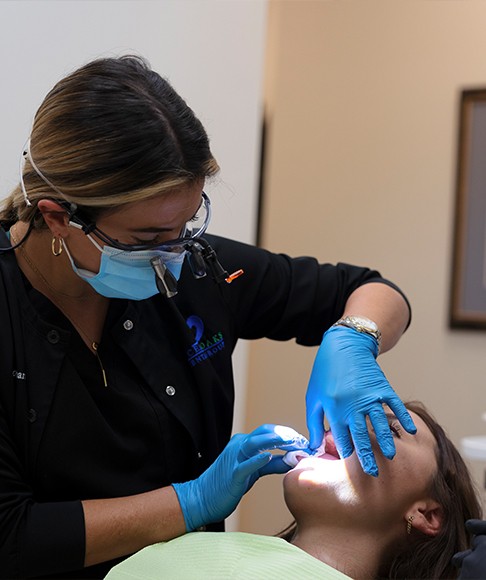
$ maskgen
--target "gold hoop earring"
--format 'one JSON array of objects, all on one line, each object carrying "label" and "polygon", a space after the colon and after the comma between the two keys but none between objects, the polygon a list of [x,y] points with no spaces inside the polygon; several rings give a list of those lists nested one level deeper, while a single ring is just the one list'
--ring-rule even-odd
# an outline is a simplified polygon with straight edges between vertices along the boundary
[{"label": "gold hoop earring", "polygon": [[414,516],[409,516],[408,520],[407,521],[407,534],[410,535],[412,530],[412,523],[414,519]]},{"label": "gold hoop earring", "polygon": [[[63,252],[63,241],[61,237],[57,238],[58,237],[53,237],[52,239],[51,248],[52,254],[57,257]],[[58,247],[56,251],[56,248],[56,240],[58,240]]]}]

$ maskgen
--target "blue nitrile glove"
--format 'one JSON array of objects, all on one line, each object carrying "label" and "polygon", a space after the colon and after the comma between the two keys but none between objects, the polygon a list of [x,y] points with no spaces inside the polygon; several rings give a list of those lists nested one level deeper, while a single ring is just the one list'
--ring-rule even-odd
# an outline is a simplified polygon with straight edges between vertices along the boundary
[{"label": "blue nitrile glove", "polygon": [[321,444],[324,434],[323,420],[325,415],[330,426],[337,449],[342,458],[348,457],[353,451],[353,442],[360,462],[365,472],[375,476],[379,474],[372,448],[366,420],[368,415],[380,447],[385,457],[392,459],[395,454],[395,447],[387,418],[382,405],[387,404],[408,433],[416,433],[415,426],[407,410],[388,382],[377,362],[378,348],[377,342],[372,336],[344,326],[334,326],[325,332],[321,345],[318,350],[311,375],[306,396],[307,424],[310,435],[310,448],[315,449]]},{"label": "blue nitrile glove", "polygon": [[466,521],[465,527],[471,533],[475,535],[473,540],[471,549],[455,554],[452,560],[453,565],[460,569],[459,580],[473,579],[478,580],[482,580],[486,579],[486,520],[481,520],[474,519]]},{"label": "blue nitrile glove", "polygon": [[183,513],[187,531],[191,531],[210,523],[221,521],[232,513],[244,495],[259,477],[270,474],[287,472],[291,468],[282,461],[283,455],[272,455],[267,449],[281,449],[286,451],[307,448],[308,442],[305,438],[291,428],[278,425],[266,424],[259,427],[249,434],[235,434],[214,463],[197,479],[183,483],[173,484]]}]

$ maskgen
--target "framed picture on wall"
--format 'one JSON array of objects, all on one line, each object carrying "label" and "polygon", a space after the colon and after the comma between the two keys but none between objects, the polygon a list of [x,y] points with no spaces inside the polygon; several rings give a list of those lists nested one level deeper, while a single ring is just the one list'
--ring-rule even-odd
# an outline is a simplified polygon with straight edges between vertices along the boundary
[{"label": "framed picture on wall", "polygon": [[450,312],[450,327],[486,329],[486,88],[465,90],[461,93],[460,108],[455,217]]}]

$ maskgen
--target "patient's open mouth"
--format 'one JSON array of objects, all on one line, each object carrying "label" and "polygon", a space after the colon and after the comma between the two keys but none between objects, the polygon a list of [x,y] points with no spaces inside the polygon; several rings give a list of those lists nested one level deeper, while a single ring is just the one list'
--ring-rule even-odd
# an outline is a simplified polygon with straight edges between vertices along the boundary
[{"label": "patient's open mouth", "polygon": [[325,454],[328,455],[332,456],[337,459],[340,459],[340,457],[335,444],[333,436],[331,431],[327,431],[325,434],[324,443]]},{"label": "patient's open mouth", "polygon": [[310,452],[302,450],[292,451],[285,454],[283,460],[288,466],[294,467],[302,460],[306,458],[313,457],[326,460],[339,460],[340,458],[339,454],[335,445],[331,431],[326,431],[322,445],[314,452]]},{"label": "patient's open mouth", "polygon": [[302,450],[292,451],[288,452],[284,455],[282,459],[284,463],[285,463],[291,467],[295,467],[301,460],[305,458],[310,457],[310,454]]}]

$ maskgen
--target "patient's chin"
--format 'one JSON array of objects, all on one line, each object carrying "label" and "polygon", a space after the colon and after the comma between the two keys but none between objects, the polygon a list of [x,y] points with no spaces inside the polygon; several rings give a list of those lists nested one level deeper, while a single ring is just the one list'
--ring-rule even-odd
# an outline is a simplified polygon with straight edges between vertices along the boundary
[{"label": "patient's chin", "polygon": [[349,475],[347,460],[340,460],[332,456],[328,458],[322,458],[310,457],[303,459],[291,470],[285,475],[284,488],[287,505],[306,506],[305,509],[311,511],[324,509],[325,503],[325,510],[334,510],[339,504],[354,505],[360,502],[355,487]]}]

